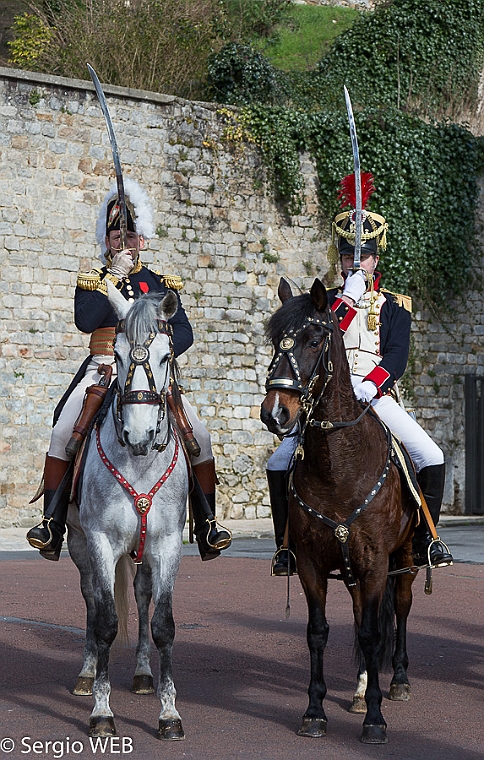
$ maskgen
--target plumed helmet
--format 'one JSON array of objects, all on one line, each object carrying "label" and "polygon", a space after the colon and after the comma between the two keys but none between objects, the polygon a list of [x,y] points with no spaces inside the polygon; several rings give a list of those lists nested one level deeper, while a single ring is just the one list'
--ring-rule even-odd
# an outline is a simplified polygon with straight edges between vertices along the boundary
[{"label": "plumed helmet", "polygon": [[[135,232],[147,239],[151,238],[155,233],[153,218],[153,211],[147,192],[132,178],[126,177],[124,183],[128,230]],[[111,230],[119,229],[119,215],[117,183],[114,181],[104,199],[99,212],[96,228],[96,240],[101,248],[100,260],[106,264],[106,251],[105,238]]]},{"label": "plumed helmet", "polygon": [[[351,174],[341,180],[338,198],[341,202],[341,208],[349,207],[350,208],[337,214],[332,224],[332,241],[328,254],[328,258],[331,264],[335,266],[339,256],[345,253],[353,254],[354,250],[356,234],[356,190],[355,175]],[[386,237],[388,225],[382,216],[374,212],[365,209],[370,197],[375,190],[372,173],[368,172],[361,173],[362,207],[361,253],[379,254],[381,250],[385,250],[387,242]]]}]

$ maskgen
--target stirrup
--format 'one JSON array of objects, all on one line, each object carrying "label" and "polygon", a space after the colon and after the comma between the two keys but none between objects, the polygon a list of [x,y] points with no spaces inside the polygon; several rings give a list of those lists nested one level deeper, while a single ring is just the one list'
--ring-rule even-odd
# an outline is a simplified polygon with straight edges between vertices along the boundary
[{"label": "stirrup", "polygon": [[[232,532],[224,526],[217,522],[215,518],[211,519],[207,519],[208,527],[206,538],[206,542],[211,549],[218,550],[223,550],[227,548],[231,545],[232,537]],[[211,542],[209,537],[213,530],[215,533],[215,541]],[[227,538],[222,534],[226,532]],[[217,535],[222,536],[217,540]]]},{"label": "stirrup", "polygon": [[[418,551],[414,556],[415,564],[421,569],[430,568],[430,569],[449,566],[453,565],[453,558],[447,545],[437,535],[437,538],[431,540],[427,547],[421,551]],[[450,559],[437,563],[431,561],[431,552],[432,546],[438,542],[443,547],[443,551],[447,553]]]},{"label": "stirrup", "polygon": [[[287,575],[292,575],[297,574],[297,566],[296,557],[293,551],[286,547],[281,546],[277,549],[272,558],[271,563],[271,576],[278,577],[287,577]],[[275,567],[280,561],[285,567],[286,572],[282,573],[275,572]],[[284,552],[287,557],[287,564],[281,556]]]},{"label": "stirrup", "polygon": [[[29,530],[26,536],[28,543],[34,548],[41,550],[45,550],[52,542],[54,537],[51,529],[50,524],[53,518],[52,517],[48,518],[43,517],[39,524],[35,526]],[[33,537],[29,537],[29,533],[37,529],[42,530],[47,530],[49,535],[49,540],[43,541],[39,538]]]},{"label": "stirrup", "polygon": [[[428,562],[429,566],[433,568],[444,567],[453,565],[453,558],[449,549],[447,545],[438,537],[432,540],[428,547]],[[430,554],[432,546],[437,543],[440,543],[446,553],[449,555],[450,559],[436,564],[431,562]]]}]

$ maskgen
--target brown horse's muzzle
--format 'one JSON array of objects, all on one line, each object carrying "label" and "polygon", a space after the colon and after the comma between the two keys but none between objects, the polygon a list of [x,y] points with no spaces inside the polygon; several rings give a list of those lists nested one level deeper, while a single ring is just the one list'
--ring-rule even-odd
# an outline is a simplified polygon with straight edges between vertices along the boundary
[{"label": "brown horse's muzzle", "polygon": [[261,411],[260,416],[261,420],[267,427],[269,431],[281,438],[285,436],[292,430],[298,419],[301,411],[301,407],[299,394],[294,392],[281,391],[280,389],[274,389],[269,391],[261,405]]}]

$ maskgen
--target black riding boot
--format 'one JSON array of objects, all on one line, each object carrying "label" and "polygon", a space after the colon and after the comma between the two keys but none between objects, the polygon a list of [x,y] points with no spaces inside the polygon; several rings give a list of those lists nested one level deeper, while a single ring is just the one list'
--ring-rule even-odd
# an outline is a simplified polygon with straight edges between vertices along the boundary
[{"label": "black riding boot", "polygon": [[289,549],[284,547],[284,540],[288,515],[287,479],[285,471],[266,470],[274,529],[275,539],[277,549],[273,557],[271,567],[271,575],[278,576],[282,576],[293,575],[296,571],[296,565],[294,553]]},{"label": "black riding boot", "polygon": [[215,516],[215,486],[216,480],[214,459],[193,466],[194,479],[194,486],[190,496],[191,508],[194,521],[194,531],[202,561],[207,561],[219,557],[220,551],[229,547],[231,543],[231,533],[217,524]]},{"label": "black riding boot", "polygon": [[[422,514],[420,523],[416,528],[413,540],[413,551],[415,564],[421,566],[429,564],[434,567],[441,567],[453,564],[453,558],[444,542],[433,539],[423,515]],[[445,477],[445,464],[425,467],[417,474],[417,480],[421,489],[428,507],[435,526],[438,524],[443,496]]]},{"label": "black riding boot", "polygon": [[44,509],[42,521],[36,526],[29,530],[26,537],[31,546],[38,549],[44,558],[54,561],[58,561],[60,556],[66,524],[71,485],[70,468],[70,462],[46,455],[44,474]]}]

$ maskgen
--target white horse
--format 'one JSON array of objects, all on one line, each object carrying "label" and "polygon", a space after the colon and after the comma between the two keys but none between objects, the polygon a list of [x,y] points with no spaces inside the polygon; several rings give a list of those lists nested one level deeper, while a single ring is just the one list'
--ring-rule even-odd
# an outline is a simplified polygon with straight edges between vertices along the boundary
[{"label": "white horse", "polygon": [[133,558],[137,566],[134,587],[139,619],[139,634],[133,690],[139,693],[153,692],[153,679],[149,661],[149,603],[153,599],[154,611],[151,621],[152,636],[159,653],[160,675],[157,693],[161,703],[158,738],[170,740],[184,739],[180,716],[175,706],[176,693],[172,676],[172,649],[175,630],[172,612],[172,595],[180,561],[188,490],[187,464],[176,432],[170,423],[165,397],[172,368],[171,328],[167,321],[177,310],[177,298],[171,290],[161,301],[159,294],[147,295],[130,304],[108,281],[109,298],[120,319],[115,344],[115,355],[118,375],[116,395],[101,426],[92,430],[80,492],[79,510],[69,507],[68,548],[81,576],[81,588],[87,608],[86,639],[83,664],[74,694],[93,694],[94,706],[90,718],[90,735],[95,737],[116,735],[114,719],[109,702],[111,688],[108,673],[110,649],[118,630],[118,599],[120,591],[125,591],[129,573],[125,570]]}]

